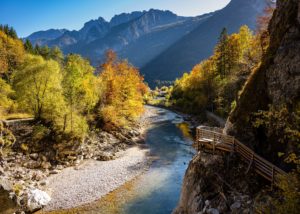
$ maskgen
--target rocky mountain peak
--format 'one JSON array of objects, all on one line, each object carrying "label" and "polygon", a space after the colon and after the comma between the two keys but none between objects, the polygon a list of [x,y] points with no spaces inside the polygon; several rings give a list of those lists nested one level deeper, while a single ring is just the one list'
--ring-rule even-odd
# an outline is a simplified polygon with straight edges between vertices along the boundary
[{"label": "rocky mountain peak", "polygon": [[104,18],[100,17],[98,19],[94,20],[90,20],[90,21],[85,23],[83,28],[79,30],[80,39],[82,40],[86,40],[86,42],[89,42],[102,37],[108,32],[109,28],[109,24]]},{"label": "rocky mountain peak", "polygon": [[115,15],[110,21],[110,26],[112,27],[128,22],[137,18],[143,15],[146,11],[141,11],[143,12],[137,11],[130,13],[122,13],[118,15]]}]

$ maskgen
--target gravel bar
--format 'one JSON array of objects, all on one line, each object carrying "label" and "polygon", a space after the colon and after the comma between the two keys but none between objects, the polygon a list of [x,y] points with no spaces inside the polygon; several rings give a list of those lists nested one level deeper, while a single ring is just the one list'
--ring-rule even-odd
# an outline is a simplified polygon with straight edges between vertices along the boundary
[{"label": "gravel bar", "polygon": [[51,176],[48,180],[48,192],[52,199],[48,205],[42,210],[49,211],[61,209],[68,209],[92,202],[99,199],[113,190],[142,173],[148,167],[147,154],[148,150],[137,147],[133,147],[121,153],[119,158],[109,161],[102,161],[88,160],[76,168],[67,168],[63,170],[59,174]]}]

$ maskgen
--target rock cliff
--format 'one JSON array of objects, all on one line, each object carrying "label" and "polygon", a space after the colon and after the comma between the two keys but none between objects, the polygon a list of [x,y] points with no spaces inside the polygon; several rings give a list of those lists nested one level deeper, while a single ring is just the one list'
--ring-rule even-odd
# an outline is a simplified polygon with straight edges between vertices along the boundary
[{"label": "rock cliff", "polygon": [[[276,9],[269,25],[270,43],[267,51],[262,60],[260,67],[254,71],[245,85],[237,103],[236,107],[231,113],[226,123],[225,132],[233,135],[253,149],[275,163],[279,160],[277,152],[283,149],[290,149],[290,146],[281,143],[272,136],[276,136],[275,130],[255,128],[253,124],[255,120],[255,114],[261,110],[270,111],[270,106],[278,107],[284,105],[288,112],[289,117],[299,110],[300,84],[300,0],[278,0]],[[258,187],[263,184],[263,180],[254,174],[245,176],[246,166],[241,164],[240,160],[228,156],[224,158],[213,156],[209,156],[199,153],[190,163],[185,176],[180,200],[178,206],[174,212],[176,214],[213,213],[253,213],[258,201],[253,198],[259,196],[261,191]],[[273,122],[281,128],[280,120]],[[226,158],[229,158],[231,164],[228,164]]]},{"label": "rock cliff", "polygon": [[233,156],[223,159],[222,156],[202,153],[198,153],[189,164],[184,180],[180,200],[178,206],[173,212],[173,214],[184,214],[207,213],[217,214],[220,213],[237,213],[237,211],[243,211],[243,213],[250,213],[254,208],[253,194],[259,190],[253,187],[257,186],[257,182],[254,178],[255,174],[250,171],[245,177],[246,166],[242,163],[236,164],[238,158]]},{"label": "rock cliff", "polygon": [[276,9],[269,25],[270,41],[269,48],[264,56],[260,67],[254,71],[244,87],[237,104],[236,108],[231,112],[226,125],[226,132],[235,136],[248,145],[272,161],[276,161],[278,151],[286,148],[281,148],[280,143],[275,139],[269,138],[274,134],[271,130],[255,128],[253,125],[255,119],[254,115],[261,110],[269,110],[269,106],[279,107],[283,105],[287,106],[290,115],[294,112],[299,104],[300,90],[300,12],[299,8],[300,0],[278,0]]}]

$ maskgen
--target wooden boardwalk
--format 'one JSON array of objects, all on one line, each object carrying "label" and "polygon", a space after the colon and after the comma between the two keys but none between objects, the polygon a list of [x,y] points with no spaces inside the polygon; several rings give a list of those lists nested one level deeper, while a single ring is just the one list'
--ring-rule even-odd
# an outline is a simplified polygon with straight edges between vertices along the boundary
[{"label": "wooden boardwalk", "polygon": [[199,126],[196,131],[196,141],[195,146],[198,151],[202,150],[207,151],[214,153],[219,151],[224,152],[236,153],[240,155],[248,164],[248,169],[247,167],[246,174],[250,169],[251,167],[260,175],[273,183],[277,182],[278,175],[286,175],[286,172],[277,167],[257,154],[252,150],[233,137],[225,134],[223,134],[223,130],[219,128],[208,127],[204,126]]},{"label": "wooden boardwalk", "polygon": [[24,119],[19,119],[5,120],[1,120],[0,118],[0,123],[2,123],[6,126],[9,127],[14,125],[17,124],[25,123],[34,121],[34,118],[22,118]]}]

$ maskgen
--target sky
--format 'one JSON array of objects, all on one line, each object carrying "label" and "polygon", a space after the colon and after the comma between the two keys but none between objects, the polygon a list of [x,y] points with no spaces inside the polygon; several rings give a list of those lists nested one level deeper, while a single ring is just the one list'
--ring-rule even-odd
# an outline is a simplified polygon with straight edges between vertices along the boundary
[{"label": "sky", "polygon": [[82,27],[84,23],[92,19],[96,19],[100,16],[104,18],[108,21],[115,15],[125,12],[148,10],[152,8],[156,9],[169,10],[181,16],[195,16],[220,9],[226,6],[230,0],[0,0],[0,24],[7,24],[14,27],[20,37],[25,37],[36,31],[51,29],[49,28],[60,29],[65,28],[69,30],[78,30]]}]

